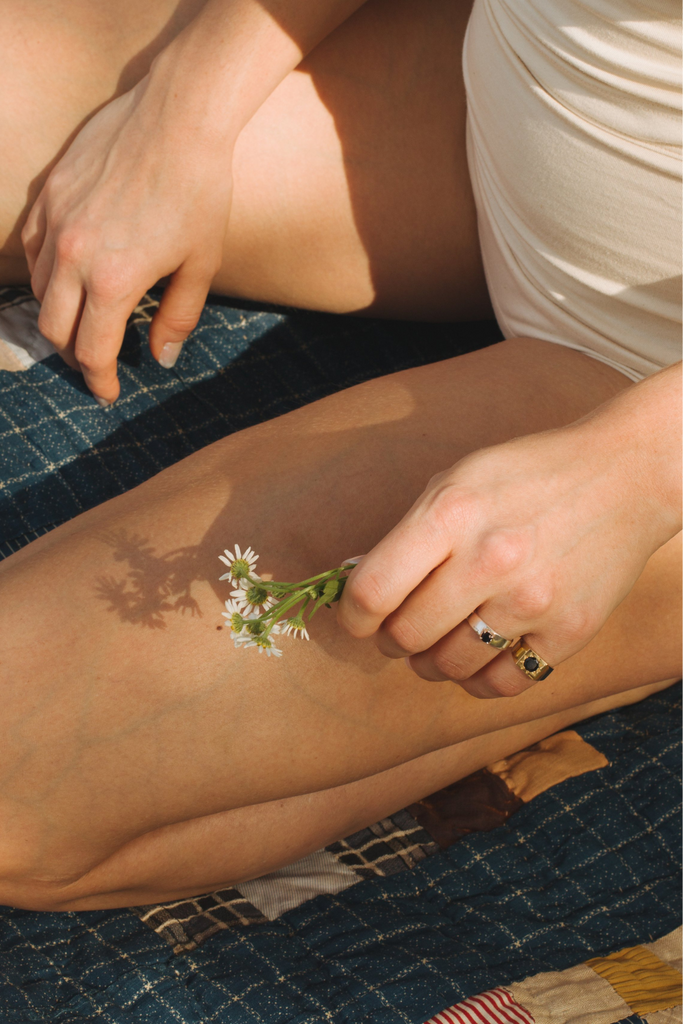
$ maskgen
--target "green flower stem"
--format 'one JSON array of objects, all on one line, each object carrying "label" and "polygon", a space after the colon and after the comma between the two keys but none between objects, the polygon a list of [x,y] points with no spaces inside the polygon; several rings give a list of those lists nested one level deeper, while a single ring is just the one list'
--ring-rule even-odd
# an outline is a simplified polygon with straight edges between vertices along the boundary
[{"label": "green flower stem", "polygon": [[[255,619],[250,621],[261,623],[268,621],[268,625],[260,636],[266,638],[276,623],[291,609],[304,602],[299,614],[303,621],[303,616],[312,599],[320,601],[326,584],[331,581],[341,582],[342,586],[331,600],[338,600],[347,577],[341,575],[351,571],[355,565],[345,565],[323,572],[303,581],[296,583],[256,580],[249,575],[245,577],[252,587],[261,587],[271,594],[273,589],[286,592],[278,602]],[[316,609],[315,607],[309,616],[311,618]]]},{"label": "green flower stem", "polygon": [[306,591],[298,591],[285,600],[274,606],[267,611],[263,616],[270,616],[271,620],[268,625],[263,635],[267,636],[273,627],[277,622],[289,609],[294,607],[305,599],[310,602],[310,598]]},{"label": "green flower stem", "polygon": [[[307,585],[323,579],[329,577],[336,573],[350,572],[356,565],[343,565],[341,567],[326,571],[308,579],[294,583],[278,581],[260,581],[259,585],[266,587],[273,586],[289,590],[293,588],[299,589],[303,588]],[[256,585],[257,581],[252,580],[251,577],[246,577],[252,585]]]}]

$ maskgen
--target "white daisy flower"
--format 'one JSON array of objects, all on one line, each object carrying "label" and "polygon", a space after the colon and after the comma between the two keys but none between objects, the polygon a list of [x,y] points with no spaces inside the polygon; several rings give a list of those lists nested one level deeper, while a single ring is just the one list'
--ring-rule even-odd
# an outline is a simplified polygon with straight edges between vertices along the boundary
[{"label": "white daisy flower", "polygon": [[299,616],[284,621],[282,625],[282,631],[283,635],[292,635],[296,637],[298,633],[303,639],[310,640],[310,636],[302,618]]},{"label": "white daisy flower", "polygon": [[239,580],[237,588],[229,595],[241,606],[239,610],[253,610],[257,608],[262,608],[266,610],[276,604],[276,600],[269,595],[265,587],[259,585],[261,581],[257,576],[255,585],[248,580],[243,579]]},{"label": "white daisy flower", "polygon": [[[250,627],[250,623],[258,620],[259,616],[255,614],[249,614],[251,615],[241,616],[242,629],[237,633],[233,633],[233,638],[236,648],[242,645],[253,646],[251,642],[260,639],[259,634],[252,631]],[[275,635],[280,634],[282,630],[280,624],[275,624],[269,627],[269,635]],[[261,624],[261,629],[265,629],[265,625]]]},{"label": "white daisy flower", "polygon": [[221,613],[227,620],[233,635],[239,635],[245,628],[245,624],[249,619],[255,616],[243,614],[245,610],[243,605],[233,600],[227,600],[225,604],[226,611]]},{"label": "white daisy flower", "polygon": [[[265,652],[267,656],[273,656],[278,657],[282,655],[282,651],[273,644],[269,636],[256,636],[244,644],[244,648],[256,647],[260,653]],[[275,631],[275,626],[271,632]]]},{"label": "white daisy flower", "polygon": [[223,555],[218,556],[221,561],[228,567],[229,571],[218,579],[222,580],[230,577],[236,581],[250,575],[254,576],[254,567],[259,557],[249,546],[243,554],[238,544],[234,544],[234,553],[225,548]]}]

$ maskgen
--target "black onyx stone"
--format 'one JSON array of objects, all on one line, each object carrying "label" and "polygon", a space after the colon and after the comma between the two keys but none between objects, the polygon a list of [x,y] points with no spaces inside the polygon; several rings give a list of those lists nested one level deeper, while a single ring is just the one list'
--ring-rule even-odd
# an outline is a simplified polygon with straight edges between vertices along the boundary
[{"label": "black onyx stone", "polygon": [[492,632],[487,631],[483,631],[481,634],[481,640],[486,644],[490,643],[493,638]]},{"label": "black onyx stone", "polygon": [[537,658],[533,657],[527,657],[524,662],[524,669],[529,672],[535,672],[539,667],[539,662]]}]

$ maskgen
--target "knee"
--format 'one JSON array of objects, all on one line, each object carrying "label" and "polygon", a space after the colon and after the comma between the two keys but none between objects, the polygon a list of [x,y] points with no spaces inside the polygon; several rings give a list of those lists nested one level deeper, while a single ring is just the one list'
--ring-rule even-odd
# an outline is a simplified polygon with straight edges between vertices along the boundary
[{"label": "knee", "polygon": [[0,904],[24,910],[47,912],[70,910],[70,889],[74,881],[63,882],[25,875],[15,874],[11,876],[0,877]]},{"label": "knee", "polygon": [[89,869],[81,870],[70,863],[62,863],[56,851],[50,851],[46,858],[39,857],[36,851],[10,845],[0,849],[0,904],[33,911],[56,911],[73,909],[71,902],[84,888],[86,876],[90,873]]}]

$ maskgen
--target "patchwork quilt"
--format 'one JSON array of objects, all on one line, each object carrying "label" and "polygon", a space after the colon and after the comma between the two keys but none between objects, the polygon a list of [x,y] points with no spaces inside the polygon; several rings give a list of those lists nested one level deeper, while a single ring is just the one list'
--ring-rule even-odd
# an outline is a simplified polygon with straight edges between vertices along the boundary
[{"label": "patchwork quilt", "polygon": [[[234,887],[163,905],[87,913],[42,914],[0,907],[0,1022],[140,1022],[297,1024],[371,1022],[378,1024],[503,1024],[670,1024],[681,1021],[680,905],[680,685],[632,706],[594,718],[519,752],[277,872]],[[373,376],[455,355],[499,340],[495,325],[397,324],[219,302],[209,303],[175,370],[163,371],[148,355],[143,342],[157,296],[149,295],[132,316],[121,361],[122,399],[109,411],[97,407],[74,372],[64,366],[37,329],[35,304],[24,290],[0,290],[0,557],[5,557],[59,523],[125,489],[220,436]]]}]

